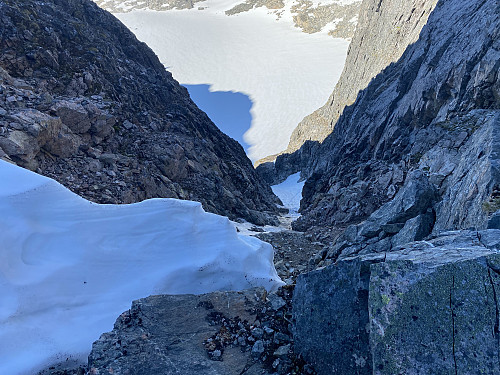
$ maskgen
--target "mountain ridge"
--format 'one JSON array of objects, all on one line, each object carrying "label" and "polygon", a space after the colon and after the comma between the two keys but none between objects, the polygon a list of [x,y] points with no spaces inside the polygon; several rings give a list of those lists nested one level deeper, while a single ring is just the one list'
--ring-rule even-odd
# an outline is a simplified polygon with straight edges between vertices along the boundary
[{"label": "mountain ridge", "polygon": [[[305,33],[310,34],[323,31],[336,38],[351,38],[356,27],[357,17],[361,0],[331,0],[323,2],[313,2],[309,0],[246,0],[242,2],[235,1],[234,4],[224,3],[215,7],[222,7],[224,15],[233,16],[260,8],[265,8],[267,12],[278,20],[282,18],[290,18],[295,27],[299,28]],[[144,1],[136,0],[93,0],[101,7],[114,13],[122,13],[137,10],[149,10],[162,11],[192,9],[196,7],[200,11],[204,11],[212,5],[209,0],[148,0]]]}]

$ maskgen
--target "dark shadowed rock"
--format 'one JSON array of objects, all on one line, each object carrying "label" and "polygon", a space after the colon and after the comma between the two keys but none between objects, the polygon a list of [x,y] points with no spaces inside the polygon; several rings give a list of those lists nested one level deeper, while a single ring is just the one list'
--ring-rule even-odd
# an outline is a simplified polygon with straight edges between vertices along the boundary
[{"label": "dark shadowed rock", "polygon": [[294,336],[297,352],[307,358],[312,363],[319,374],[370,374],[370,367],[365,365],[369,358],[368,336],[366,328],[369,323],[367,305],[369,282],[369,266],[362,270],[360,260],[355,260],[342,267],[330,267],[325,270],[299,276],[298,282],[294,296],[293,310],[295,321],[295,329]]}]

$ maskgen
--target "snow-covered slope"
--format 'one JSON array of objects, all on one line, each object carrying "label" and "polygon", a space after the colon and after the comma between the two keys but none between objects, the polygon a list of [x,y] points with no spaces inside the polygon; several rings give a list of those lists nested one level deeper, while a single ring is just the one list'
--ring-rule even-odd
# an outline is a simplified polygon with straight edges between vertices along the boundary
[{"label": "snow-covered slope", "polygon": [[275,195],[279,197],[285,207],[289,209],[289,217],[296,218],[301,215],[298,213],[300,206],[300,202],[302,198],[302,191],[306,180],[300,181],[300,172],[295,174],[291,175],[283,182],[279,184],[271,186]]},{"label": "snow-covered slope", "polygon": [[169,199],[156,199],[130,205],[100,205],[84,200],[54,181],[0,160],[0,231],[2,235],[0,253],[0,375],[32,374],[42,366],[68,358],[84,359],[101,333],[110,330],[117,316],[129,307],[132,300],[154,294],[202,293],[217,290],[238,290],[254,286],[263,286],[271,290],[281,284],[273,265],[273,248],[257,239],[239,235],[227,218],[204,212],[199,203]]},{"label": "snow-covered slope", "polygon": [[[153,49],[174,77],[182,84],[210,84],[212,91],[233,91],[247,94],[254,103],[251,112],[253,118],[251,127],[245,136],[245,141],[251,146],[248,153],[253,161],[285,149],[294,128],[305,116],[324,104],[336,83],[342,71],[349,44],[349,40],[328,36],[332,24],[316,33],[308,34],[295,26],[291,9],[294,2],[288,2],[285,8],[271,10],[263,6],[229,16],[225,13],[240,3],[233,0],[209,0],[199,3],[192,9],[162,11],[140,10],[115,14],[120,20]],[[110,2],[96,2],[105,8],[113,9]]]}]

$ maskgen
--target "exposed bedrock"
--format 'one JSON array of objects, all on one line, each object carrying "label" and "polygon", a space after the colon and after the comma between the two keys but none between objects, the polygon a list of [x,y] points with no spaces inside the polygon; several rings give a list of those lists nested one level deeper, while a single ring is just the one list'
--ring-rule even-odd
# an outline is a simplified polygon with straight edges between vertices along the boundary
[{"label": "exposed bedrock", "polygon": [[391,252],[347,258],[323,269],[299,276],[293,302],[295,325],[294,339],[296,351],[312,364],[319,374],[388,374],[498,374],[500,370],[499,302],[498,293],[500,286],[500,230],[449,232],[428,241],[409,244]]},{"label": "exposed bedrock", "polygon": [[462,118],[456,124],[467,124],[475,130],[468,138],[466,128],[460,126],[443,138],[428,151],[419,156],[418,168],[408,173],[403,184],[398,190],[389,188],[394,181],[394,173],[383,182],[394,195],[392,199],[373,212],[367,219],[358,224],[352,224],[331,244],[327,255],[326,262],[359,253],[363,254],[384,251],[410,242],[422,240],[433,233],[437,234],[444,230],[473,228],[480,229],[493,228],[500,229],[498,222],[498,198],[500,182],[499,156],[500,118],[498,111],[480,111],[470,113],[466,119]]},{"label": "exposed bedrock", "polygon": [[[223,319],[236,316],[251,325],[256,319],[256,314],[250,311],[260,306],[265,298],[265,290],[256,289],[243,292],[219,292],[198,296],[191,295],[173,296],[153,296],[133,302],[131,309],[125,312],[117,319],[113,331],[103,334],[99,340],[94,343],[89,359],[89,373],[104,374],[108,373],[152,375],[192,374],[236,375],[241,373],[247,367],[247,360],[251,361],[251,357],[237,348],[226,350],[219,344],[219,360],[209,360],[204,341],[217,334]],[[257,365],[258,369],[262,370],[262,367]]]}]

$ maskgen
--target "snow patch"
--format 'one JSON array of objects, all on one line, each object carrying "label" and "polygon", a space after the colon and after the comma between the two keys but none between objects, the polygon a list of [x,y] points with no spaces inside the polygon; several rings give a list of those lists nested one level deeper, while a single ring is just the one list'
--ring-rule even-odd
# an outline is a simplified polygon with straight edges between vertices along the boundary
[{"label": "snow patch", "polygon": [[52,363],[69,359],[85,361],[93,343],[103,332],[110,331],[117,316],[129,308],[132,300],[155,294],[203,293],[218,290],[238,290],[261,285],[271,290],[282,284],[274,268],[272,246],[257,239],[240,235],[227,218],[204,212],[199,203],[172,199],[154,199],[130,205],[101,205],[92,203],[74,194],[53,180],[0,160],[0,230],[2,234],[2,245],[0,249],[0,343],[0,374],[31,374]]},{"label": "snow patch", "polygon": [[288,177],[285,181],[280,184],[275,185],[271,186],[272,189],[275,195],[279,197],[285,207],[289,209],[289,216],[297,218],[301,215],[298,213],[300,206],[300,202],[302,198],[302,191],[306,180],[300,182],[300,172]]}]

